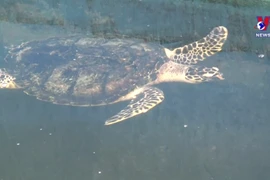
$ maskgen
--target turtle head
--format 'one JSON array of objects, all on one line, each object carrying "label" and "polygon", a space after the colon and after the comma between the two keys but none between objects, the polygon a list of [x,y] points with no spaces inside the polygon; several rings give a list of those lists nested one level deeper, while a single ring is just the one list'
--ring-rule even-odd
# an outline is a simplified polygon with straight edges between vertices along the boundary
[{"label": "turtle head", "polygon": [[224,80],[223,74],[221,73],[217,67],[204,67],[196,66],[192,66],[190,67],[189,67],[185,74],[186,80],[190,81],[192,83],[197,83],[210,81],[217,80]]},{"label": "turtle head", "polygon": [[14,80],[15,80],[15,78],[7,73],[5,70],[1,69],[0,70],[0,89],[16,89],[19,87],[16,84]]},{"label": "turtle head", "polygon": [[158,72],[157,79],[158,82],[182,82],[186,81],[185,78],[186,71],[188,70],[189,66],[187,66],[173,62],[174,61],[169,61],[165,63],[160,67],[160,68]]},{"label": "turtle head", "polygon": [[222,74],[217,67],[203,67],[191,65],[185,65],[176,63],[172,61],[169,61],[162,65],[159,70],[157,77],[157,82],[179,82],[194,83],[198,83],[215,80],[216,79],[222,80],[224,79]]}]

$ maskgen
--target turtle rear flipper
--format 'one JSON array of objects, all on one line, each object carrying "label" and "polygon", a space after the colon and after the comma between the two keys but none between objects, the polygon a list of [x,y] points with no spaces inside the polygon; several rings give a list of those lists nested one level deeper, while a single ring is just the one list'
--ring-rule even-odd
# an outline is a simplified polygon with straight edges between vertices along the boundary
[{"label": "turtle rear flipper", "polygon": [[200,40],[184,46],[182,47],[177,48],[171,51],[171,50],[165,48],[165,52],[168,58],[177,63],[190,65],[191,64],[195,64],[199,61],[201,61],[208,57],[213,55],[218,52],[222,50],[222,47],[228,35],[228,31],[226,27],[220,26],[219,27],[215,27],[208,35]]},{"label": "turtle rear flipper", "polygon": [[130,118],[146,112],[153,108],[164,100],[164,96],[163,92],[159,89],[154,87],[146,87],[141,93],[136,96],[136,98],[132,99],[128,106],[126,107],[117,114],[108,119],[105,123],[105,125],[112,125],[112,124],[120,122]]},{"label": "turtle rear flipper", "polygon": [[17,89],[20,87],[14,82],[15,78],[7,73],[5,69],[0,69],[0,89]]}]

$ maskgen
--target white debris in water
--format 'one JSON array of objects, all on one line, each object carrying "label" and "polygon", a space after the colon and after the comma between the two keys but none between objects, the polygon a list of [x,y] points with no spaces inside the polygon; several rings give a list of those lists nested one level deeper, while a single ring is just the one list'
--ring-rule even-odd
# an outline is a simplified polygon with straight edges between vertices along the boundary
[{"label": "white debris in water", "polygon": [[98,171],[98,174],[101,174],[101,171]]},{"label": "white debris in water", "polygon": [[18,146],[21,144],[19,143],[15,144]]},{"label": "white debris in water", "polygon": [[52,134],[53,133],[49,133],[50,137]]},{"label": "white debris in water", "polygon": [[189,126],[185,124],[184,127],[185,128]]},{"label": "white debris in water", "polygon": [[95,154],[95,152],[92,153]]},{"label": "white debris in water", "polygon": [[264,58],[265,55],[263,54],[259,54],[258,57],[260,58]]},{"label": "white debris in water", "polygon": [[44,129],[40,128],[40,132],[41,131]]}]

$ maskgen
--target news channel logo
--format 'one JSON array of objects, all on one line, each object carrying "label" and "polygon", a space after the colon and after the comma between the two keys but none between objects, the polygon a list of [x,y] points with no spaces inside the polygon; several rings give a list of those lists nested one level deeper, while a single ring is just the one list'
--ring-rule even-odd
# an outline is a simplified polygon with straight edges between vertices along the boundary
[{"label": "news channel logo", "polygon": [[256,26],[253,27],[258,30],[258,31],[260,31],[255,33],[255,37],[260,38],[270,38],[270,32],[267,31],[269,23],[270,23],[270,16],[264,16],[266,17],[261,16],[257,16],[257,22]]}]

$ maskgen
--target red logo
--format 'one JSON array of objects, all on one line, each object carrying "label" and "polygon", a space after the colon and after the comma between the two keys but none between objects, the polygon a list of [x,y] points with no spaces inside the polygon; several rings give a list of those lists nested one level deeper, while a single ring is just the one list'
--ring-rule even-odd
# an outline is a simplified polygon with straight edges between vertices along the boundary
[{"label": "red logo", "polygon": [[254,28],[259,30],[262,31],[266,31],[268,26],[270,22],[270,16],[265,16],[263,19],[263,16],[257,16],[257,24],[258,25],[254,26]]}]

